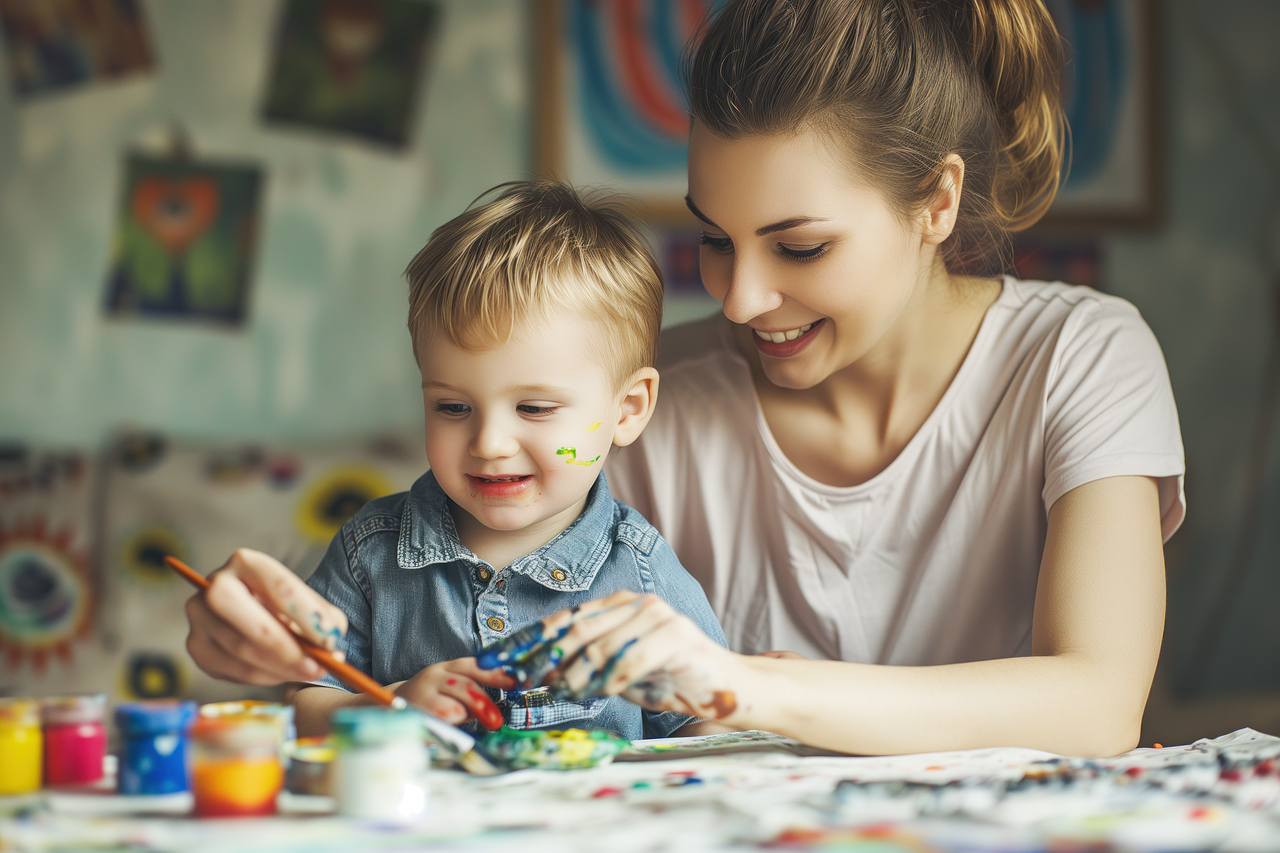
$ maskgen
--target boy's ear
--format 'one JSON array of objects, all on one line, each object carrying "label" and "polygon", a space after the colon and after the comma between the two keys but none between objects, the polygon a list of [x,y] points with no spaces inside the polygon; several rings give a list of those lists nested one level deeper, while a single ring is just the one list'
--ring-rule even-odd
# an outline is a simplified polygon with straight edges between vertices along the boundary
[{"label": "boy's ear", "polygon": [[657,397],[659,382],[659,373],[652,367],[645,367],[640,369],[630,377],[619,407],[620,414],[613,438],[613,444],[620,447],[630,445],[638,438],[652,416]]},{"label": "boy's ear", "polygon": [[950,236],[955,226],[961,197],[965,166],[963,160],[952,152],[945,157],[941,165],[942,174],[937,193],[922,214],[923,238],[926,243],[936,245],[941,243]]}]

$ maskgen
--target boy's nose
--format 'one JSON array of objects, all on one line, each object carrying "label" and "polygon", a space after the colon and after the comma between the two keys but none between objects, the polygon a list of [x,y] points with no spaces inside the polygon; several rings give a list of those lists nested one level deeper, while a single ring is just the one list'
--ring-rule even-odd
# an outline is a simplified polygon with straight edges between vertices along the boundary
[{"label": "boy's nose", "polygon": [[493,459],[506,458],[518,454],[519,446],[512,433],[508,430],[504,429],[500,423],[492,418],[481,423],[472,440],[470,451],[472,456],[484,459]]}]

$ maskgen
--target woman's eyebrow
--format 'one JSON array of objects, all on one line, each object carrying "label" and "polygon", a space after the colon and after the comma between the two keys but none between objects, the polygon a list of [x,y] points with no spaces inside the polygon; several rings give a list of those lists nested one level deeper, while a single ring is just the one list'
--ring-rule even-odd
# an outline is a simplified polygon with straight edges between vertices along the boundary
[{"label": "woman's eyebrow", "polygon": [[[829,220],[817,217],[793,217],[758,228],[755,232],[755,236],[765,236],[769,234],[817,222],[824,222]],[[684,200],[690,211],[699,219],[707,224],[717,228],[720,227],[698,209],[690,197],[686,195]]]}]

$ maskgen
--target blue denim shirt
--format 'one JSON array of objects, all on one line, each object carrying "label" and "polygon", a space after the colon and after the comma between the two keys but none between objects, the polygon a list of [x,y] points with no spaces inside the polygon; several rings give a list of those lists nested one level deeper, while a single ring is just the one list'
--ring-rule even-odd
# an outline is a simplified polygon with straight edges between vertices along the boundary
[{"label": "blue denim shirt", "polygon": [[[551,541],[498,572],[460,543],[446,496],[429,470],[407,491],[371,501],[341,527],[308,584],[347,614],[350,629],[338,645],[350,663],[383,684],[409,679],[428,665],[475,655],[479,649],[557,611],[622,590],[655,593],[723,646],[727,642],[699,583],[683,569],[671,548],[638,512],[614,499],[601,472],[577,521]],[[545,690],[524,692],[491,690],[512,729],[568,728],[609,729],[628,739],[663,737],[696,718],[672,712],[651,713],[621,698],[552,701]],[[317,683],[343,687],[330,677]]]}]

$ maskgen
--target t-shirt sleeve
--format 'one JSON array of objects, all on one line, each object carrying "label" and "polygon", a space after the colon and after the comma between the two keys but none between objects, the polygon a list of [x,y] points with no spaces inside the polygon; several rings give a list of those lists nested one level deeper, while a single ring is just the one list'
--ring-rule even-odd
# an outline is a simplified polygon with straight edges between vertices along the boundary
[{"label": "t-shirt sleeve", "polygon": [[[348,621],[348,631],[338,642],[336,648],[345,654],[346,661],[362,672],[369,673],[371,668],[371,609],[366,578],[354,569],[345,543],[349,542],[347,524],[331,540],[319,565],[307,581],[308,585],[346,614]],[[351,691],[330,674],[315,683]]]},{"label": "t-shirt sleeve", "polygon": [[[668,544],[660,538],[649,555],[648,566],[653,584],[654,593],[664,600],[675,610],[688,618],[709,637],[723,647],[727,647],[727,641],[700,585],[683,567]],[[675,730],[689,723],[696,722],[699,718],[675,712],[655,712],[644,710],[643,715],[644,738],[660,738],[669,736]]]},{"label": "t-shirt sleeve", "polygon": [[1082,302],[1066,319],[1056,346],[1052,369],[1046,389],[1044,430],[1045,480],[1042,498],[1047,512],[1066,492],[1093,480],[1117,476],[1148,476],[1158,479],[1163,539],[1167,540],[1177,530],[1185,515],[1184,477],[1185,465],[1177,413],[1165,362],[1156,338],[1134,307],[1118,299]]}]

